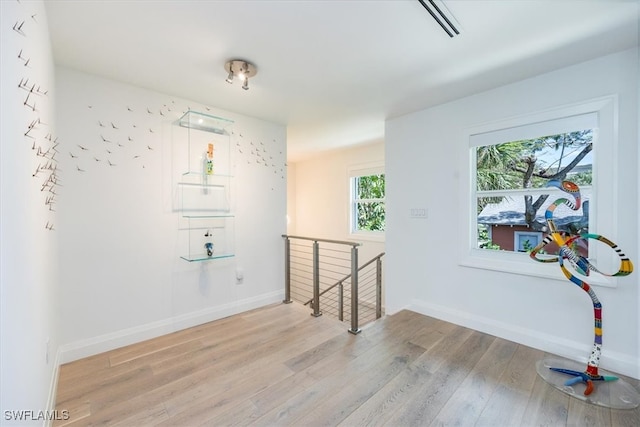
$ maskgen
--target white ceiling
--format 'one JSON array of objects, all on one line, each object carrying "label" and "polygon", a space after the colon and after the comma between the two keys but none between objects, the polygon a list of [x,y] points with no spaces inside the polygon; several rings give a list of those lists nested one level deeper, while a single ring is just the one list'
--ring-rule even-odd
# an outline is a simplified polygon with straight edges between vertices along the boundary
[{"label": "white ceiling", "polygon": [[[462,32],[452,39],[436,23],[417,0],[262,0],[244,1],[146,0],[114,1],[45,0],[54,55],[57,64],[224,109],[287,125],[288,155],[293,162],[318,151],[383,139],[384,120],[609,53],[638,45],[639,0],[445,0],[444,4]],[[250,59],[258,68],[258,75],[250,81],[249,92],[225,82],[224,62],[233,58]]]}]

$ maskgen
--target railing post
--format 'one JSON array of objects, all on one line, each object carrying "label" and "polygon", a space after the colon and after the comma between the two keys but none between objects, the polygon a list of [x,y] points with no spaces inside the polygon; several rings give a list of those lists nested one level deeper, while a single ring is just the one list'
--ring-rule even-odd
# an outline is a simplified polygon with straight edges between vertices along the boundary
[{"label": "railing post", "polygon": [[321,316],[322,314],[320,310],[319,272],[319,245],[318,241],[314,241],[313,246],[313,307],[313,311],[312,316],[317,317]]},{"label": "railing post", "polygon": [[382,261],[379,256],[376,261],[376,319],[381,318],[382,314],[382,300],[381,296],[382,292]]},{"label": "railing post", "polygon": [[353,334],[357,334],[362,331],[358,328],[358,251],[357,246],[353,245],[351,251],[351,327],[348,331]]},{"label": "railing post", "polygon": [[292,303],[291,296],[291,290],[290,267],[290,239],[287,237],[285,237],[285,295],[283,303],[287,304]]},{"label": "railing post", "polygon": [[338,316],[340,321],[344,321],[343,311],[344,313],[344,301],[343,284],[341,281],[338,286]]}]

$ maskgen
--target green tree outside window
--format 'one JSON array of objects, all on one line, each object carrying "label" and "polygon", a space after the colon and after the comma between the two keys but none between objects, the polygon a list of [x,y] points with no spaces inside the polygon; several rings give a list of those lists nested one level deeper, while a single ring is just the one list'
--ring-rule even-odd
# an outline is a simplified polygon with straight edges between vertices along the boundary
[{"label": "green tree outside window", "polygon": [[354,192],[353,208],[354,218],[354,231],[365,231],[382,232],[385,228],[385,174],[378,174],[376,175],[361,176],[353,178]]}]

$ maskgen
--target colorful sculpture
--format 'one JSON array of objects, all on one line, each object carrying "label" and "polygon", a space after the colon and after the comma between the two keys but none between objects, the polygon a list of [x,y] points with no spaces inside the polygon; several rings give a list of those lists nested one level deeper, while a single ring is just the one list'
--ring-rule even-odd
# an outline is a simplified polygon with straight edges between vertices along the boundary
[{"label": "colorful sculpture", "polygon": [[[602,306],[593,289],[585,282],[574,274],[566,267],[565,262],[569,263],[573,269],[582,275],[588,276],[591,271],[607,276],[625,276],[631,274],[633,270],[632,262],[614,243],[602,236],[590,233],[585,233],[574,235],[559,230],[553,220],[553,213],[556,208],[563,204],[574,210],[578,210],[581,205],[581,199],[579,187],[574,182],[552,180],[547,185],[556,187],[573,196],[574,201],[564,198],[557,199],[549,206],[545,213],[545,217],[548,227],[548,234],[539,245],[534,248],[530,254],[531,258],[536,261],[546,263],[557,262],[566,278],[589,294],[594,308],[594,325],[595,335],[593,347],[586,368],[584,372],[561,368],[549,367],[553,371],[572,376],[564,385],[569,386],[582,382],[586,383],[585,396],[590,395],[594,389],[594,381],[616,381],[617,377],[600,375],[598,369],[602,348]],[[579,239],[587,240],[594,239],[600,241],[612,248],[618,255],[620,259],[620,265],[618,271],[612,275],[600,271],[584,257],[572,248]],[[553,242],[559,247],[559,254],[555,256],[539,256],[539,252],[546,246]]]}]

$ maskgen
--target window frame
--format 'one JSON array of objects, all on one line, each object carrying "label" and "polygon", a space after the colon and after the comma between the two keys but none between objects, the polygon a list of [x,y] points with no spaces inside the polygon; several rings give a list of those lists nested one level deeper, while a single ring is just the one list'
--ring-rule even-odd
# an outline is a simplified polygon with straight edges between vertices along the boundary
[{"label": "window frame", "polygon": [[[522,134],[520,138],[511,135],[518,135],[518,127],[525,131],[536,130],[538,126],[543,129],[545,124],[565,118],[594,113],[598,124],[594,129],[593,169],[592,170],[594,184],[591,189],[590,222],[591,233],[600,234],[615,241],[617,234],[617,224],[607,207],[618,206],[614,174],[610,173],[611,168],[617,168],[618,138],[617,132],[618,112],[618,99],[616,95],[612,95],[519,116],[468,127],[463,131],[464,163],[469,166],[461,171],[460,212],[461,224],[465,224],[466,236],[461,236],[459,263],[462,266],[565,281],[565,277],[557,266],[535,262],[526,253],[506,251],[497,251],[476,248],[477,243],[476,174],[476,162],[475,153],[477,146],[496,144],[504,142],[549,134],[544,132],[537,135]],[[617,267],[608,247],[601,245],[594,245],[590,250],[590,258],[602,272],[615,272]],[[617,279],[595,273],[587,279],[588,283],[600,286],[617,287]],[[512,139],[491,141],[492,133],[502,136],[507,135]],[[539,189],[514,190],[524,193],[540,193]],[[482,136],[484,143],[478,144],[478,135]]]},{"label": "window frame", "polygon": [[[386,175],[383,163],[375,162],[373,163],[363,164],[350,166],[348,169],[349,203],[348,212],[348,234],[350,238],[354,238],[375,241],[384,241],[385,235],[385,231],[357,230],[357,203],[362,202],[378,202],[385,205],[385,217],[386,215]],[[357,199],[356,184],[356,179],[360,177],[369,176],[374,175],[385,175],[385,198],[379,199]]]}]

